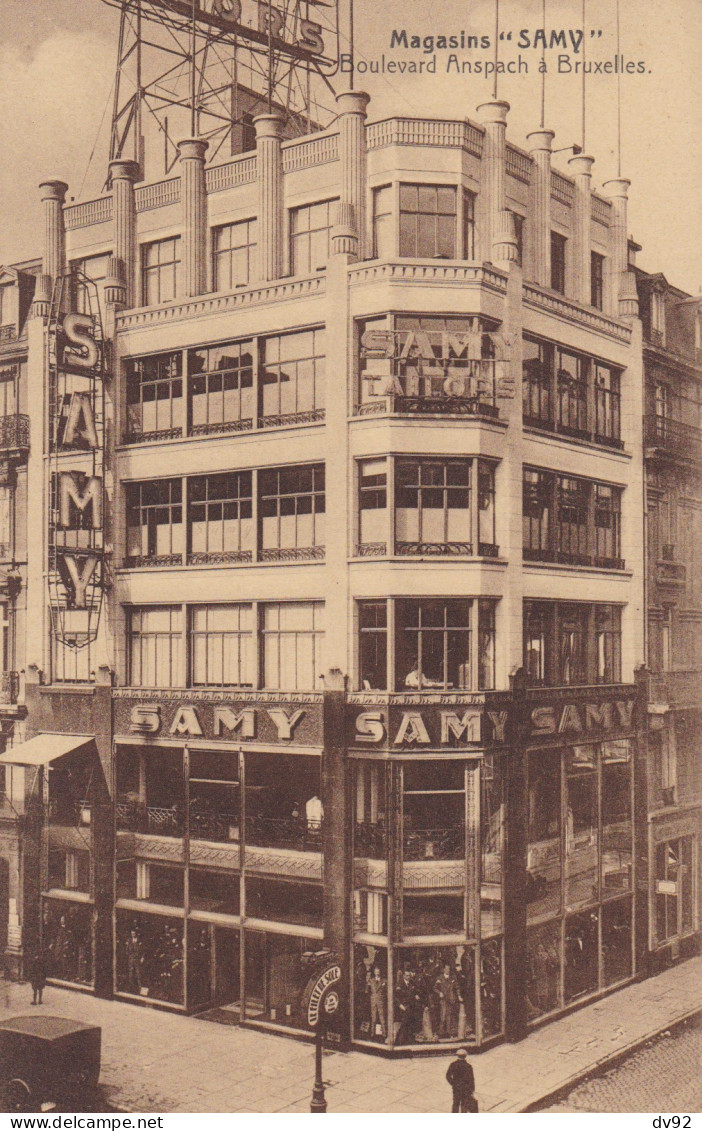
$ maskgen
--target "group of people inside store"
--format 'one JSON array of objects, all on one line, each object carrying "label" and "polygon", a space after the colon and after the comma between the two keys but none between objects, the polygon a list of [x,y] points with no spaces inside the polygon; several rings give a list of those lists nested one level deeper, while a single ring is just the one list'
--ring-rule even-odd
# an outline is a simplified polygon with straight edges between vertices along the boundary
[{"label": "group of people inside store", "polygon": [[183,1003],[183,954],[182,925],[156,916],[118,923],[117,954],[117,987],[119,991],[176,1004]]}]

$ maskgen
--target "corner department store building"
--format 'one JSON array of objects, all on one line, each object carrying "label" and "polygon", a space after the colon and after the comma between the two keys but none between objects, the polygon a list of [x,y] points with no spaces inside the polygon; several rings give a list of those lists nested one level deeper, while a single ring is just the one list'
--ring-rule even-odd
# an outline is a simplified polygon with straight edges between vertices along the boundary
[{"label": "corner department store building", "polygon": [[[276,114],[258,117],[256,150],[206,170],[201,139],[181,141],[180,177],[143,186],[131,161],[111,163],[111,191],[97,200],[67,205],[61,181],[42,185],[46,238],[28,331],[27,396],[29,419],[27,600],[45,615],[29,618],[26,642],[26,743],[3,756],[25,766],[26,811],[19,913],[25,957],[43,940],[54,979],[96,993],[293,1032],[307,1029],[300,1002],[317,951],[328,947],[343,960],[340,1038],[378,1049],[431,1048],[520,1036],[531,1025],[625,982],[646,968],[648,862],[645,829],[645,693],[634,676],[643,659],[642,347],[626,223],[627,181],[609,181],[606,198],[591,191],[591,157],[572,157],[569,177],[551,170],[552,132],[533,132],[528,153],[506,142],[507,103],[479,106],[479,122],[396,118],[368,124],[366,95],[341,94],[333,130],[286,141]],[[104,415],[70,415],[77,384],[60,372],[65,311],[94,311],[97,292],[102,310]],[[70,646],[70,612],[50,615],[46,583],[74,596],[92,552],[104,592],[98,639],[78,651]],[[55,564],[68,544],[78,548],[77,574]]]}]

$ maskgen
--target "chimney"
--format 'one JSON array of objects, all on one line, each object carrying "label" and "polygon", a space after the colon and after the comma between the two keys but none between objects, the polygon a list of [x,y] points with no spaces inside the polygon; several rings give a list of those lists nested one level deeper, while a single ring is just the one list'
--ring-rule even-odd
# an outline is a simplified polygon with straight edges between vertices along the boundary
[{"label": "chimney", "polygon": [[367,168],[365,122],[369,95],[363,92],[343,92],[336,97],[339,111],[339,148],[341,168],[341,190],[337,221],[338,234],[335,238],[335,246],[341,240],[338,250],[345,251],[359,259],[365,258],[366,230],[366,180]]},{"label": "chimney", "polygon": [[530,276],[539,286],[550,287],[551,283],[551,156],[554,131],[547,129],[541,129],[528,134],[527,139],[530,144],[530,154],[532,159],[530,193],[531,267]]},{"label": "chimney", "polygon": [[40,184],[41,198],[44,208],[43,274],[49,276],[54,283],[66,270],[65,246],[65,226],[63,208],[68,187],[66,183],[57,179],[50,179]]},{"label": "chimney", "polygon": [[506,148],[506,119],[510,108],[509,103],[499,100],[494,100],[478,105],[477,111],[484,128],[484,139],[481,166],[481,188],[483,225],[485,233],[482,248],[482,256],[484,260],[495,261],[494,245],[502,239],[503,221],[501,214],[505,208]]},{"label": "chimney", "polygon": [[208,290],[207,279],[207,203],[205,173],[205,155],[209,144],[205,139],[189,138],[178,142],[180,154],[182,225],[183,241],[182,252],[184,296],[191,297],[202,294]]},{"label": "chimney", "polygon": [[283,117],[277,113],[259,115],[254,119],[257,147],[259,273],[260,281],[272,281],[281,278],[283,270],[283,245],[284,233],[282,143]]},{"label": "chimney", "polygon": [[574,178],[574,190],[572,242],[573,282],[573,298],[582,304],[589,305],[591,301],[591,241],[590,237],[591,215],[591,170],[595,158],[581,154],[573,156],[568,162]]},{"label": "chimney", "polygon": [[137,259],[135,183],[140,178],[139,163],[129,160],[116,160],[109,163],[109,167],[113,201],[114,255],[124,265],[125,301],[127,307],[134,306],[138,300],[137,272],[138,268]]}]

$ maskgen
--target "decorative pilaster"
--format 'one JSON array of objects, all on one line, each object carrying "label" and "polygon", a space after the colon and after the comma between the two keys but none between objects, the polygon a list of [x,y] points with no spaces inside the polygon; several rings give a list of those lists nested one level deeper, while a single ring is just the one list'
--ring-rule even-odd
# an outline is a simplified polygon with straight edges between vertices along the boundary
[{"label": "decorative pilaster", "polygon": [[573,224],[572,235],[573,299],[585,305],[590,305],[592,296],[591,291],[591,170],[595,158],[581,154],[571,157],[569,161],[574,180]]},{"label": "decorative pilaster", "polygon": [[[340,200],[336,225],[343,230],[344,245],[333,250],[346,251],[360,259],[365,259],[366,231],[367,156],[365,124],[369,95],[364,92],[344,92],[336,97],[339,111],[339,150],[341,170],[341,183]],[[356,236],[356,246],[350,246],[353,241],[348,238],[354,231]]]},{"label": "decorative pilaster", "polygon": [[271,281],[281,278],[283,271],[283,251],[284,229],[283,194],[282,141],[283,118],[279,113],[259,115],[254,121],[257,147],[258,219],[259,280]]},{"label": "decorative pilaster", "polygon": [[617,178],[606,182],[603,187],[610,199],[612,207],[612,222],[610,228],[610,242],[612,266],[613,294],[615,315],[620,313],[620,301],[628,307],[628,280],[626,276],[628,272],[628,242],[627,235],[628,223],[627,216],[629,179]]},{"label": "decorative pilaster", "polygon": [[139,163],[129,160],[117,160],[111,162],[109,166],[113,201],[114,243],[114,256],[124,264],[124,276],[126,289],[125,304],[129,307],[136,305],[138,295],[137,276],[136,204],[135,195],[135,183],[140,177]]},{"label": "decorative pilaster", "polygon": [[115,256],[111,256],[108,261],[107,271],[104,288],[105,304],[113,304],[122,310],[126,304],[126,290],[125,269],[123,261]]},{"label": "decorative pilaster", "polygon": [[207,285],[207,201],[205,177],[205,156],[209,143],[203,139],[192,138],[179,141],[181,175],[182,235],[183,288],[185,297],[191,297],[205,293],[209,289]]},{"label": "decorative pilaster", "polygon": [[528,134],[532,164],[530,191],[530,228],[531,232],[530,277],[538,286],[549,287],[551,282],[551,165],[552,143],[555,135],[553,130],[542,129]]},{"label": "decorative pilaster", "polygon": [[482,241],[482,251],[483,259],[493,261],[496,257],[494,245],[500,240],[502,229],[501,213],[505,210],[506,162],[506,121],[510,106],[506,101],[494,100],[478,105],[477,110],[484,127],[484,140],[481,167],[481,178],[482,216],[485,235]]},{"label": "decorative pilaster", "polygon": [[52,280],[50,276],[45,274],[40,274],[36,280],[35,289],[32,304],[31,312],[33,317],[48,318],[50,312],[50,308],[52,291]]},{"label": "decorative pilaster", "polygon": [[41,198],[43,206],[44,218],[43,273],[49,276],[53,283],[65,270],[65,228],[63,208],[68,187],[66,183],[57,179],[50,179],[40,184]]}]

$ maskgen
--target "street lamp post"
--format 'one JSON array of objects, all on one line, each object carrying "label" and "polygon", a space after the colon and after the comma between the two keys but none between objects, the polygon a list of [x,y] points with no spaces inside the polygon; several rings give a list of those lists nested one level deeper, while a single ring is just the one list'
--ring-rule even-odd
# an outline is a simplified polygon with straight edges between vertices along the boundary
[{"label": "street lamp post", "polygon": [[[331,951],[325,949],[308,956],[317,966],[316,971],[312,974],[303,994],[303,1001],[308,1023],[315,1033],[315,1077],[310,1106],[310,1113],[327,1113],[327,1106],[322,1070],[323,1045],[326,1017],[336,1013],[340,1005],[339,995],[335,987],[342,979],[342,971],[338,961]],[[319,959],[324,960],[324,965],[320,967]]]},{"label": "street lamp post", "polygon": [[310,1107],[310,1113],[327,1113],[327,1106],[324,1084],[322,1074],[323,1032],[323,1023],[321,1013],[315,1032],[315,1077]]}]

